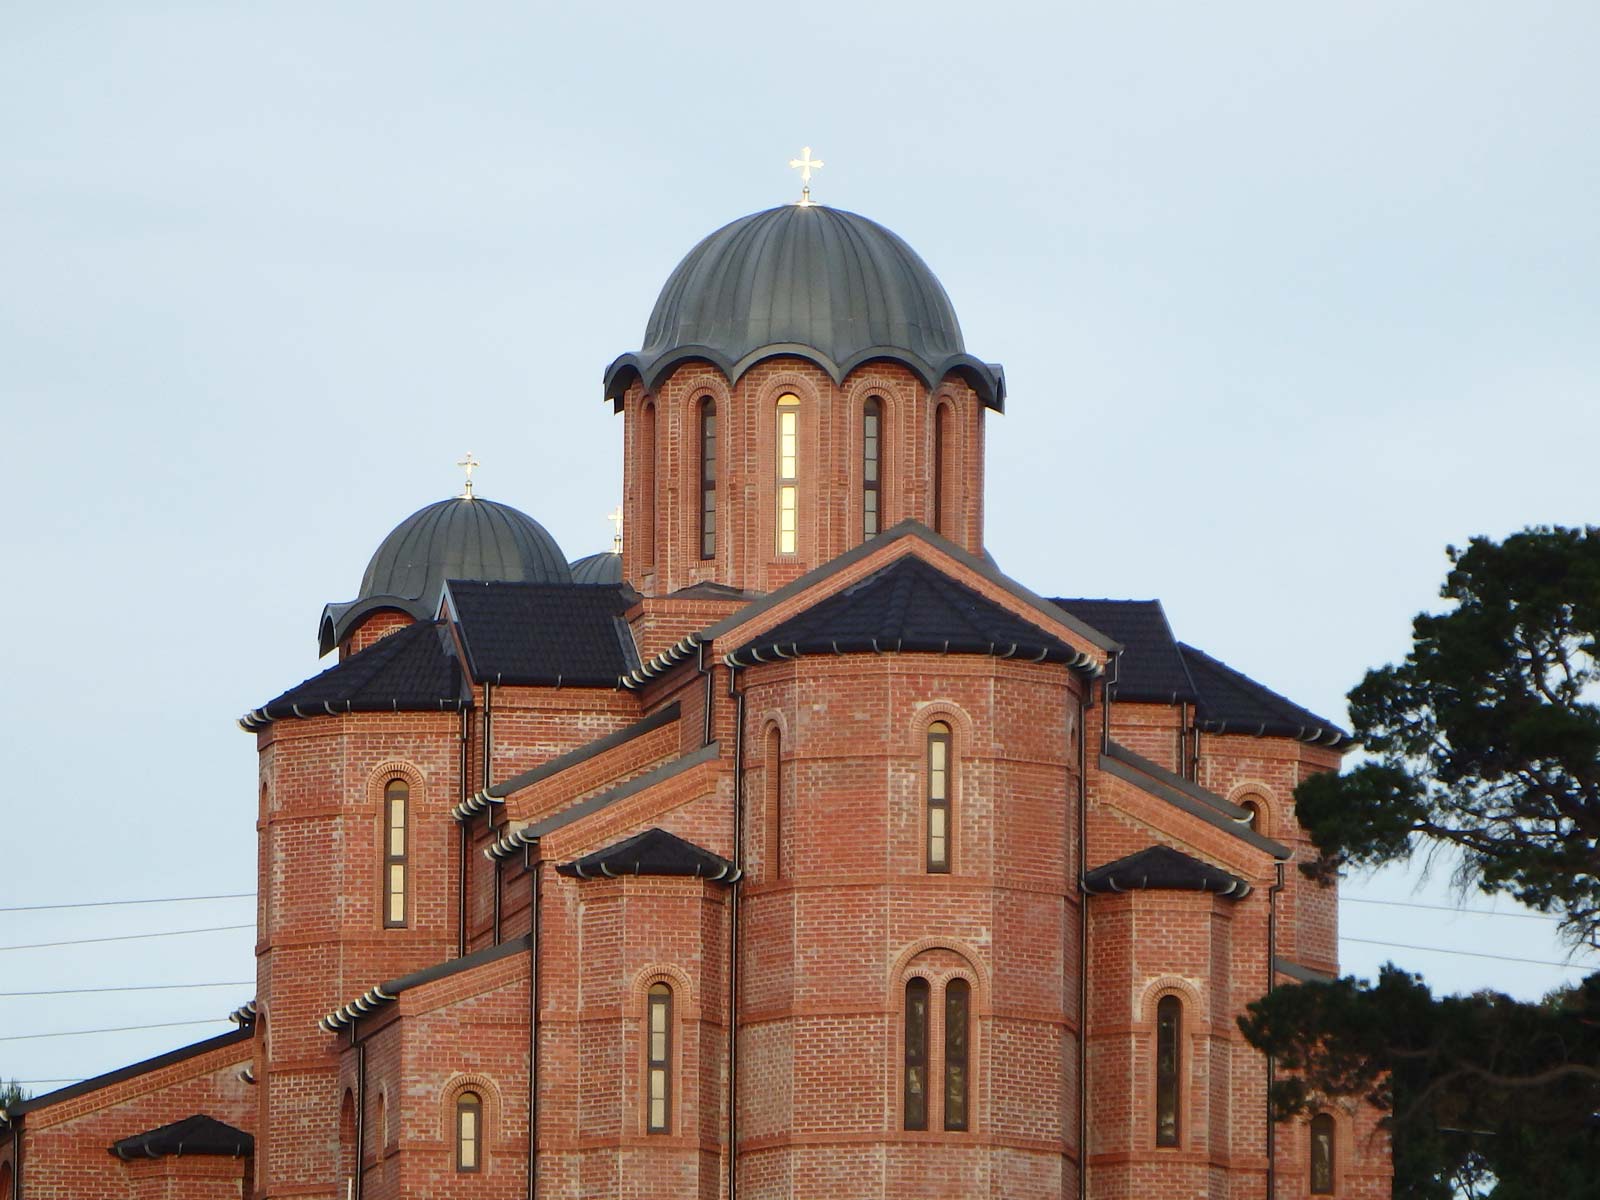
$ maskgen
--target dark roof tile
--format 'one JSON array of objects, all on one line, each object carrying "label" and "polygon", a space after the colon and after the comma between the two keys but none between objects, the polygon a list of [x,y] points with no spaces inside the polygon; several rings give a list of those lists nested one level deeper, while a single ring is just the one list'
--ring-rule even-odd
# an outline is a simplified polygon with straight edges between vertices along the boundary
[{"label": "dark roof tile", "polygon": [[659,828],[652,828],[620,842],[557,867],[559,874],[578,878],[614,877],[623,875],[693,877],[730,884],[737,880],[739,873],[732,863],[697,845]]},{"label": "dark roof tile", "polygon": [[1083,889],[1093,895],[1138,890],[1199,890],[1241,899],[1252,889],[1244,879],[1164,845],[1154,845],[1088,872],[1083,879]]},{"label": "dark roof tile", "polygon": [[634,600],[631,591],[615,585],[561,585],[450,580],[446,586],[447,602],[457,621],[469,669],[474,680],[498,684],[611,687],[639,665],[631,633],[622,616]]},{"label": "dark roof tile", "polygon": [[1345,748],[1354,742],[1350,735],[1331,721],[1309,711],[1236,670],[1183,642],[1180,647],[1199,694],[1196,723],[1203,732],[1292,737],[1307,742]]},{"label": "dark roof tile", "polygon": [[197,1114],[163,1126],[118,1140],[109,1147],[110,1153],[124,1160],[185,1155],[200,1155],[241,1157],[253,1154],[254,1142],[252,1135],[207,1115]]},{"label": "dark roof tile", "polygon": [[1054,598],[1052,603],[1122,644],[1124,649],[1119,661],[1117,682],[1112,691],[1113,700],[1170,704],[1197,699],[1195,688],[1159,600],[1130,600],[1071,598]]}]

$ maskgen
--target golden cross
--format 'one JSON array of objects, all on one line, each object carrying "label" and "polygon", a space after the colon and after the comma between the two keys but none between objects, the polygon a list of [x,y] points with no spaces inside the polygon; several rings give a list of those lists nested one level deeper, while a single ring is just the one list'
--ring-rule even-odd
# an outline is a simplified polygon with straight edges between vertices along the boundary
[{"label": "golden cross", "polygon": [[813,170],[822,168],[825,164],[820,160],[812,160],[811,155],[811,147],[807,146],[802,148],[802,155],[798,158],[791,159],[789,163],[790,168],[800,170],[803,184],[802,197],[799,203],[802,207],[812,206],[809,184]]},{"label": "golden cross", "polygon": [[622,531],[623,513],[619,504],[606,518],[614,524],[615,530],[613,540],[613,553],[620,554],[622,547]]},{"label": "golden cross", "polygon": [[469,450],[462,460],[458,460],[457,466],[463,469],[466,475],[465,488],[460,498],[471,500],[473,497],[472,471],[481,464],[475,460]]}]

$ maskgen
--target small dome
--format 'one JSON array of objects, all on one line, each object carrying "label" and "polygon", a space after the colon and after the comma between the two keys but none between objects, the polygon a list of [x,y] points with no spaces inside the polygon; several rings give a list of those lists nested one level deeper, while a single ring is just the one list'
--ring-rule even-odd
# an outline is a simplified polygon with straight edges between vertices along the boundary
[{"label": "small dome", "polygon": [[952,370],[963,374],[990,407],[1002,407],[1004,388],[1002,369],[967,355],[955,311],[944,288],[925,262],[899,236],[863,216],[822,206],[788,205],[743,217],[708,236],[687,255],[670,276],[651,315],[640,352],[620,356],[606,372],[606,395],[617,402],[635,377],[652,390],[673,367],[688,359],[708,359],[734,381],[757,361],[778,354],[792,354],[816,362],[839,383],[854,367],[872,359],[888,359],[908,365],[931,387]]},{"label": "small dome", "polygon": [[622,580],[621,554],[611,551],[605,551],[586,556],[570,563],[572,581],[576,584],[620,584]]},{"label": "small dome", "polygon": [[420,620],[432,617],[444,582],[449,579],[551,583],[570,583],[573,577],[558,543],[537,521],[513,507],[480,498],[457,497],[428,505],[406,518],[384,539],[368,563],[357,599],[325,608],[320,636],[323,654],[341,642],[365,616],[380,609],[399,609]]}]

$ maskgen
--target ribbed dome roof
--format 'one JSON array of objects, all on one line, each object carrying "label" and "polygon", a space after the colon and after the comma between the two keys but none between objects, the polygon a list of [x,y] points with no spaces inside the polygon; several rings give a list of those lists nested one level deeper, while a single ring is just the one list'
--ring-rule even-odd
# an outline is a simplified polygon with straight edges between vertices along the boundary
[{"label": "ribbed dome roof", "polygon": [[431,504],[410,515],[388,534],[368,563],[357,599],[344,604],[331,604],[325,609],[320,638],[323,654],[339,643],[364,616],[380,608],[400,609],[419,619],[431,618],[444,582],[449,579],[551,583],[570,583],[573,577],[558,543],[538,522],[515,508],[486,499],[458,497]]},{"label": "ribbed dome roof", "polygon": [[898,360],[917,372],[930,387],[952,370],[962,373],[990,406],[1002,407],[1004,390],[1002,369],[967,355],[956,313],[940,281],[910,246],[890,230],[858,214],[816,205],[788,205],[743,217],[704,238],[678,265],[662,290],[650,318],[641,350],[619,357],[606,372],[606,395],[616,402],[636,376],[652,389],[678,363],[695,358],[710,360],[734,381],[756,362],[776,354],[794,354],[817,363],[838,381],[861,363],[874,359]]}]

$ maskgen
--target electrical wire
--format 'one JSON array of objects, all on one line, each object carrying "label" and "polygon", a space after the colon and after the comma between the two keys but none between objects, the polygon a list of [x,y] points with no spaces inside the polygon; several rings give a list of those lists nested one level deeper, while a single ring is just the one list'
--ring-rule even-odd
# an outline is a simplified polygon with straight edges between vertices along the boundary
[{"label": "electrical wire", "polygon": [[0,946],[0,951],[19,950],[156,938],[225,931],[232,931],[255,928],[254,923],[159,932],[64,940],[18,945]]},{"label": "electrical wire", "polygon": [[1434,953],[1439,953],[1523,963],[1561,967],[1582,970],[1592,970],[1595,966],[1578,963],[1536,959],[1482,952],[1421,945],[1396,943],[1341,935],[1339,941]]},{"label": "electrical wire", "polygon": [[1458,914],[1540,920],[1550,922],[1558,922],[1563,918],[1541,913],[1534,913],[1499,911],[1477,908],[1418,902],[1351,897],[1341,897],[1340,903],[1376,905],[1442,911]]},{"label": "electrical wire", "polygon": [[226,894],[139,899],[107,900],[103,901],[11,906],[0,907],[0,912],[23,912],[118,906],[159,904],[211,900],[224,900],[255,897],[256,892]]},{"label": "electrical wire", "polygon": [[79,1036],[108,1033],[115,1033],[225,1023],[228,1017],[215,1018],[90,1029],[28,1034],[24,1035],[0,1035],[0,1042]]},{"label": "electrical wire", "polygon": [[0,998],[12,998],[80,994],[192,989],[254,986],[254,981],[223,981],[208,983],[178,983],[155,985],[134,985],[56,989],[31,991],[0,992]]}]

